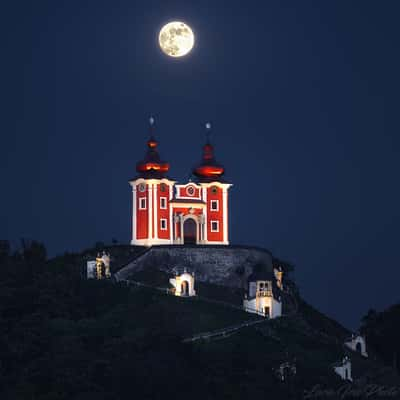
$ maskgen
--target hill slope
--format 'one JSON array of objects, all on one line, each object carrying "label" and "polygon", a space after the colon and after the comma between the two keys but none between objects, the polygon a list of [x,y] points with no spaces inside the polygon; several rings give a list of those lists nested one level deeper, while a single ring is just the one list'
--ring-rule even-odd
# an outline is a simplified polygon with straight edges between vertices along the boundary
[{"label": "hill slope", "polygon": [[[231,336],[183,344],[183,339],[200,332],[210,331],[257,318],[220,302],[235,302],[240,294],[232,290],[204,283],[198,288],[200,295],[219,301],[215,303],[200,299],[183,299],[143,287],[131,287],[106,281],[84,281],[80,274],[81,255],[67,255],[46,262],[42,257],[14,255],[2,259],[3,272],[0,283],[1,336],[0,393],[2,399],[123,399],[127,398],[162,399],[184,396],[193,399],[243,399],[252,396],[277,399],[302,398],[303,391],[320,383],[334,388],[343,384],[332,371],[331,364],[347,353],[342,344],[342,339],[349,332],[299,299],[299,312],[295,315],[265,322],[239,330]],[[378,384],[399,385],[398,379],[391,369],[381,373],[381,364],[350,354],[354,362],[356,376]],[[275,371],[285,360],[296,364],[296,375],[282,383],[277,377]],[[140,278],[149,282],[165,282],[162,271],[153,270]]]}]

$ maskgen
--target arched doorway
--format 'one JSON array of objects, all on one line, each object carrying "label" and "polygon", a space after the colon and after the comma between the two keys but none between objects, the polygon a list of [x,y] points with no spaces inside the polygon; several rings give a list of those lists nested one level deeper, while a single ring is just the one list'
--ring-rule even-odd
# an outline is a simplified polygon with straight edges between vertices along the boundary
[{"label": "arched doorway", "polygon": [[183,227],[184,233],[184,244],[196,244],[197,240],[197,225],[194,219],[192,218],[188,218],[184,223]]},{"label": "arched doorway", "polygon": [[187,281],[182,281],[181,288],[181,296],[188,296],[189,294],[189,285]]}]

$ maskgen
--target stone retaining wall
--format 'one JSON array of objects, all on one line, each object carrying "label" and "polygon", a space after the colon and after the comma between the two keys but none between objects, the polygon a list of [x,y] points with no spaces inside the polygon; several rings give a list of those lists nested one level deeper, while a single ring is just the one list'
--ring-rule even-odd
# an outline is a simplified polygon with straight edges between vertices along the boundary
[{"label": "stone retaining wall", "polygon": [[129,275],[134,272],[140,271],[146,268],[155,268],[172,274],[174,268],[185,269],[195,272],[196,279],[200,281],[208,282],[221,285],[235,287],[242,287],[247,278],[251,273],[254,266],[259,263],[263,264],[272,271],[272,255],[267,250],[242,246],[153,246],[141,256],[129,263],[117,272],[113,277],[117,280],[129,279]]}]

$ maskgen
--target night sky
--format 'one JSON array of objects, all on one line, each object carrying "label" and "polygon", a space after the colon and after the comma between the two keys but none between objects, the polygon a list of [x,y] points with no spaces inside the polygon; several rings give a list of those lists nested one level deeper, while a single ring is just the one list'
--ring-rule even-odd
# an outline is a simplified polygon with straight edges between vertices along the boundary
[{"label": "night sky", "polygon": [[[398,252],[400,212],[399,161],[400,26],[398,1],[174,1],[127,1],[43,0],[27,2],[9,1],[0,8],[1,79],[0,239],[10,239],[16,244],[21,237],[44,241],[51,255],[91,247],[97,241],[110,242],[113,237],[126,244],[130,240],[131,189],[127,181],[135,175],[135,163],[144,156],[150,114],[156,118],[155,132],[162,158],[170,162],[170,177],[185,183],[194,164],[199,161],[205,138],[204,122],[210,121],[217,159],[226,167],[226,179],[232,182],[230,242],[262,246],[296,266],[295,277],[306,300],[349,327],[355,327],[370,307],[381,309],[399,300],[400,268]],[[184,59],[171,59],[158,48],[158,32],[163,24],[175,19],[189,23],[197,37],[194,51]]]}]

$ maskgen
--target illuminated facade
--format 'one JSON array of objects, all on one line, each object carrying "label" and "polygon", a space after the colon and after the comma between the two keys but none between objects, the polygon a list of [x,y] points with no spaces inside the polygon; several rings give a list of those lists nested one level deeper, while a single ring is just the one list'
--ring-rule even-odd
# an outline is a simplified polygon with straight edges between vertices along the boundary
[{"label": "illuminated facade", "polygon": [[152,135],[147,143],[147,152],[144,159],[137,163],[136,170],[138,174],[134,179],[129,182],[132,188],[132,234],[131,245],[145,245],[143,246],[178,244],[206,244],[229,245],[228,228],[228,192],[231,185],[223,180],[224,167],[217,163],[214,156],[213,146],[207,141],[203,148],[203,156],[201,162],[192,171],[193,179],[186,183],[180,184],[166,176],[169,170],[169,164],[161,160],[157,148],[158,144]]},{"label": "illuminated facade", "polygon": [[186,269],[182,274],[176,273],[175,278],[170,278],[170,284],[174,287],[173,292],[175,296],[186,297],[191,297],[197,295],[194,288],[195,282],[194,273],[189,273]]},{"label": "illuminated facade", "polygon": [[102,254],[98,253],[96,259],[94,260],[87,261],[87,279],[98,279],[111,278],[110,261],[110,255],[104,251]]},{"label": "illuminated facade", "polygon": [[263,316],[267,318],[275,318],[282,315],[282,307],[281,292],[283,288],[282,283],[282,272],[275,269],[273,273],[263,272],[253,272],[248,278],[248,291],[246,297],[243,302],[243,307],[245,311]]}]

